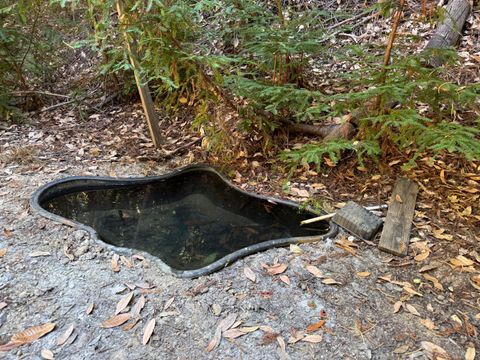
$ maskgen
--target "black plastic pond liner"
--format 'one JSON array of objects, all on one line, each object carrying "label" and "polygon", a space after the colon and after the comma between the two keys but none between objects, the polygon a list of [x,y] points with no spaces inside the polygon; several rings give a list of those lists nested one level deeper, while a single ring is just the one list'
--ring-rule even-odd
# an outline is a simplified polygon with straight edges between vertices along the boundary
[{"label": "black plastic pond liner", "polygon": [[237,259],[266,249],[290,244],[319,241],[336,234],[338,227],[325,221],[316,223],[308,228],[300,227],[300,222],[315,215],[299,208],[298,204],[288,201],[275,199],[245,192],[232,185],[220,174],[207,165],[192,165],[161,176],[138,178],[68,177],[48,183],[37,190],[31,198],[31,207],[42,215],[52,220],[88,231],[95,240],[110,250],[128,255],[140,252],[167,273],[188,278],[202,276],[223,268]]}]

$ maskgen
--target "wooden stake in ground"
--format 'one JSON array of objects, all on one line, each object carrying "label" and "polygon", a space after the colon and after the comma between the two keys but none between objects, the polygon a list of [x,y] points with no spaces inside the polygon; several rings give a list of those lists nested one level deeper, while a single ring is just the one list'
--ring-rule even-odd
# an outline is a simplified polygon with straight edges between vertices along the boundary
[{"label": "wooden stake in ground", "polygon": [[158,123],[158,119],[155,113],[153,102],[150,91],[145,78],[142,77],[140,64],[138,59],[138,55],[135,40],[130,38],[125,29],[125,16],[123,2],[122,0],[116,0],[116,4],[120,27],[124,37],[131,64],[133,69],[137,87],[139,92],[142,104],[147,121],[150,134],[155,147],[159,147],[162,142],[162,137]]},{"label": "wooden stake in ground", "polygon": [[[446,7],[443,16],[443,20],[439,22],[436,31],[428,43],[425,49],[442,49],[456,45],[460,38],[462,30],[471,11],[471,6],[469,0],[451,0]],[[440,66],[443,64],[444,60],[439,52],[433,52],[427,62],[434,67]]]},{"label": "wooden stake in ground", "polygon": [[390,64],[391,52],[393,47],[393,43],[395,38],[403,10],[405,0],[400,0],[399,6],[393,17],[392,30],[391,30],[384,55],[383,68],[379,81],[380,85],[385,83],[387,70],[386,67]]},{"label": "wooden stake in ground", "polygon": [[393,254],[403,256],[407,254],[413,217],[415,208],[416,198],[418,191],[418,184],[406,178],[399,178],[395,184],[384,225],[379,244],[379,249]]}]

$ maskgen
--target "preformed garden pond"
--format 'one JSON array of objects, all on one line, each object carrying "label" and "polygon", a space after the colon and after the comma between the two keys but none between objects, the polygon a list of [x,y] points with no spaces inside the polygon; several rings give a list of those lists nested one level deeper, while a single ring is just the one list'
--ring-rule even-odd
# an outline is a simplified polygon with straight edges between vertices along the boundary
[{"label": "preformed garden pond", "polygon": [[159,177],[121,179],[92,177],[70,177],[50,183],[37,190],[32,199],[32,207],[51,219],[88,230],[100,240],[121,250],[131,249],[143,251],[160,259],[159,263],[165,271],[184,277],[200,276],[222,268],[238,258],[254,252],[291,243],[317,241],[334,231],[328,222],[320,222],[306,228],[299,225],[301,221],[312,216],[309,212],[303,211],[294,203],[250,194],[234,187],[213,169],[202,165],[195,165]]}]

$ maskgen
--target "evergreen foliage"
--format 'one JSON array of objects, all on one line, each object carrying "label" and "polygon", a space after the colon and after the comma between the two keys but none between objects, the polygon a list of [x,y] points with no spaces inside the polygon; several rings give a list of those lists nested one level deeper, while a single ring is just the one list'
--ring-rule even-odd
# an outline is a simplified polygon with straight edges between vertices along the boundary
[{"label": "evergreen foliage", "polygon": [[[91,37],[78,42],[77,46],[89,45],[103,58],[100,73],[121,76],[127,89],[133,89],[133,79],[123,32],[136,45],[143,74],[160,103],[167,109],[174,111],[180,107],[189,106],[195,109],[196,118],[193,124],[207,133],[211,145],[217,140],[220,149],[229,134],[212,114],[221,102],[240,114],[239,130],[263,134],[267,140],[291,123],[322,124],[336,117],[346,118],[360,109],[365,109],[356,121],[359,132],[353,140],[317,141],[295,150],[283,152],[280,157],[294,166],[304,163],[322,164],[326,158],[335,163],[346,153],[355,152],[359,158],[387,156],[389,151],[411,152],[411,166],[417,157],[425,153],[436,155],[447,152],[459,154],[469,160],[480,159],[478,120],[480,84],[463,84],[450,80],[446,69],[455,64],[454,51],[445,51],[445,56],[451,59],[450,64],[437,70],[425,67],[421,56],[403,56],[401,48],[396,49],[391,65],[382,68],[382,48],[370,44],[330,48],[328,43],[333,22],[352,15],[347,13],[331,13],[314,6],[303,8],[284,1],[224,0],[148,0],[122,0],[125,11],[124,18],[119,22],[116,6],[117,0],[51,0],[51,6],[72,6],[85,15],[92,27]],[[44,44],[28,34],[34,12],[27,9],[40,5],[40,0],[24,0],[19,2],[8,1],[0,10],[2,25],[0,29],[0,109],[4,115],[11,110],[8,94],[17,89],[30,88],[23,83],[33,80],[38,60],[34,54]],[[358,70],[335,75],[336,90],[326,89],[311,81],[313,70],[328,73],[329,65],[338,60],[347,61]],[[388,13],[394,4],[388,1],[380,4],[382,13]],[[347,30],[355,24],[345,23],[338,31]]]}]

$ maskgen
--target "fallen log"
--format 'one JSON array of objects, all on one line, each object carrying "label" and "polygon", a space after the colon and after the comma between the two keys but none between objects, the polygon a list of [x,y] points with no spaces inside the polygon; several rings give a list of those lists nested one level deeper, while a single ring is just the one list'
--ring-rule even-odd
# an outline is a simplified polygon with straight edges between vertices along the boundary
[{"label": "fallen log", "polygon": [[355,133],[355,126],[349,122],[342,123],[344,124],[324,125],[298,124],[290,124],[286,127],[288,131],[294,133],[300,133],[318,136],[326,140],[337,138],[351,139]]},{"label": "fallen log", "polygon": [[461,36],[461,32],[471,11],[471,6],[469,0],[451,0],[445,8],[445,12],[441,21],[440,21],[434,34],[427,44],[425,48],[428,57],[425,61],[431,66],[436,67],[440,66],[445,62],[445,58],[442,54],[442,50],[449,47],[454,46],[458,43]]}]

